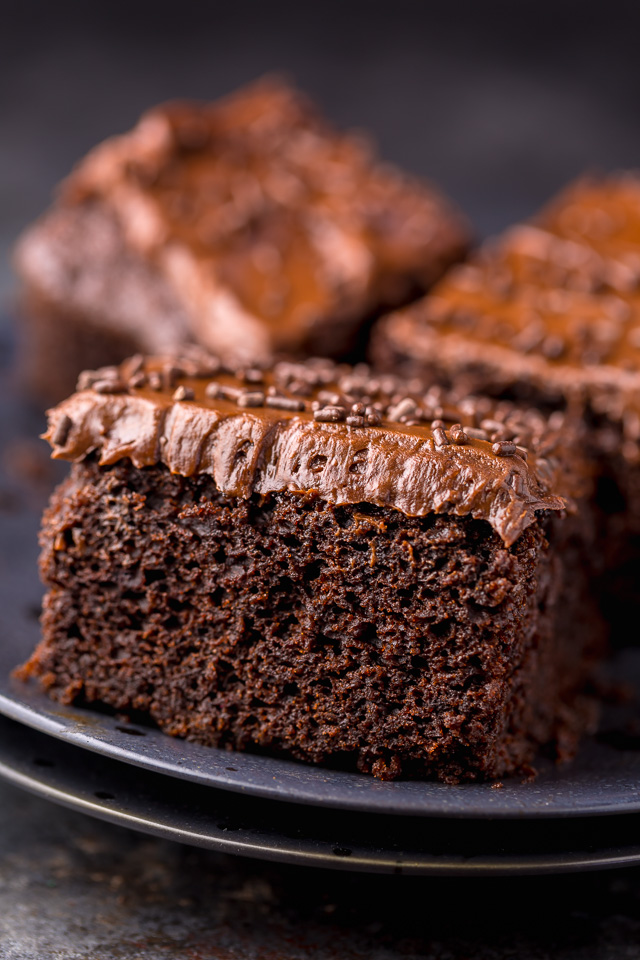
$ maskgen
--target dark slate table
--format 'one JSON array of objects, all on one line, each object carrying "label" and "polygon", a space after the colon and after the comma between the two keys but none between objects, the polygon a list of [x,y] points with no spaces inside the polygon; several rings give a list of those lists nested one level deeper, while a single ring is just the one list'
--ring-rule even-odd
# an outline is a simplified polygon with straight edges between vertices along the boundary
[{"label": "dark slate table", "polygon": [[636,870],[587,875],[511,880],[466,880],[364,876],[279,866],[219,855],[135,834],[51,805],[0,783],[0,956],[5,960],[303,960],[427,960],[633,960],[640,950],[640,873]]},{"label": "dark slate table", "polygon": [[[76,0],[4,0],[0,28],[0,304],[13,297],[7,254],[17,231],[43,208],[54,184],[86,149],[107,134],[127,128],[146,105],[171,96],[215,96],[270,69],[289,70],[338,122],[371,129],[388,158],[439,181],[471,216],[480,235],[527,215],[570,178],[587,168],[631,167],[640,164],[638,38],[640,7],[632,0],[611,0],[607,5],[578,0],[428,4],[415,0],[323,0],[322,4],[285,0],[235,0],[231,3]],[[472,960],[630,960],[640,955],[640,870],[516,880],[439,880],[335,874],[232,859],[133,834],[51,805],[0,783],[0,959],[5,960],[165,960],[334,958]]]}]

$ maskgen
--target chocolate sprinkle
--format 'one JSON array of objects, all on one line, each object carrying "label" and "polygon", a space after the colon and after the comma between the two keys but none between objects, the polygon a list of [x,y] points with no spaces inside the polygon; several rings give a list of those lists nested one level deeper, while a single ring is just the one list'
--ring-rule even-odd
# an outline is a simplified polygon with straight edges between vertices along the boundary
[{"label": "chocolate sprinkle", "polygon": [[494,419],[483,419],[480,424],[481,428],[485,431],[490,435],[494,433],[502,431],[504,428],[504,424]]},{"label": "chocolate sprinkle", "polygon": [[449,433],[455,445],[465,445],[469,440],[460,423],[454,423],[451,427]]},{"label": "chocolate sprinkle", "polygon": [[194,399],[195,395],[194,390],[191,388],[183,385],[179,385],[173,394],[171,398],[175,401],[189,401]]},{"label": "chocolate sprinkle", "polygon": [[320,422],[340,422],[345,420],[346,415],[346,411],[343,407],[337,406],[326,406],[315,411],[314,412],[314,420]]},{"label": "chocolate sprinkle", "polygon": [[313,386],[308,382],[300,379],[291,381],[288,385],[288,390],[295,395],[303,397],[310,397],[313,393]]},{"label": "chocolate sprinkle", "polygon": [[211,399],[221,398],[231,401],[236,401],[245,392],[238,388],[221,384],[216,381],[211,381],[205,388],[205,395]]},{"label": "chocolate sprinkle", "polygon": [[294,411],[299,412],[305,410],[305,405],[304,401],[279,395],[270,395],[265,398],[265,403],[267,407],[289,411]]},{"label": "chocolate sprinkle", "polygon": [[388,410],[387,417],[391,422],[400,422],[403,418],[414,417],[419,410],[415,401],[408,397],[404,397],[397,404]]},{"label": "chocolate sprinkle", "polygon": [[126,392],[126,385],[120,380],[107,380],[96,380],[92,385],[92,389],[99,394],[116,394]]},{"label": "chocolate sprinkle", "polygon": [[265,394],[261,391],[247,391],[239,396],[237,399],[237,403],[239,407],[260,407],[264,406],[265,400]]},{"label": "chocolate sprinkle", "polygon": [[214,399],[218,398],[219,396],[223,396],[222,391],[222,387],[217,381],[213,381],[206,385],[205,390],[205,395],[207,398]]},{"label": "chocolate sprinkle", "polygon": [[320,390],[317,394],[317,400],[328,406],[336,406],[340,404],[342,398],[340,393],[334,391]]},{"label": "chocolate sprinkle", "polygon": [[144,358],[142,354],[135,354],[123,363],[121,371],[123,378],[129,380],[144,370]]},{"label": "chocolate sprinkle", "polygon": [[566,347],[565,343],[562,338],[557,335],[549,335],[544,340],[541,347],[541,350],[545,357],[549,359],[557,359],[561,357],[565,351]]},{"label": "chocolate sprinkle", "polygon": [[510,441],[499,441],[492,444],[492,453],[498,456],[511,456],[515,454],[517,449],[516,444]]},{"label": "chocolate sprinkle", "polygon": [[92,388],[97,383],[105,381],[118,382],[122,383],[124,378],[117,367],[113,366],[107,366],[92,370],[86,370],[80,373],[77,383],[76,390],[81,391]]},{"label": "chocolate sprinkle", "polygon": [[167,390],[171,389],[175,384],[177,378],[185,375],[185,371],[180,367],[173,364],[169,364],[162,368],[161,375],[164,388]]},{"label": "chocolate sprinkle", "polygon": [[86,370],[79,374],[76,386],[76,391],[80,392],[91,388],[96,379],[96,375],[94,371]]},{"label": "chocolate sprinkle", "polygon": [[71,429],[73,425],[71,418],[64,413],[59,419],[55,430],[51,438],[51,443],[55,446],[64,446],[68,438]]},{"label": "chocolate sprinkle", "polygon": [[189,375],[199,378],[206,378],[214,376],[219,373],[222,368],[222,364],[218,357],[214,356],[201,347],[194,345],[182,347],[179,362],[181,366],[188,370]]},{"label": "chocolate sprinkle", "polygon": [[489,436],[485,430],[480,428],[467,427],[465,430],[467,436],[473,439],[484,441],[489,441]]}]

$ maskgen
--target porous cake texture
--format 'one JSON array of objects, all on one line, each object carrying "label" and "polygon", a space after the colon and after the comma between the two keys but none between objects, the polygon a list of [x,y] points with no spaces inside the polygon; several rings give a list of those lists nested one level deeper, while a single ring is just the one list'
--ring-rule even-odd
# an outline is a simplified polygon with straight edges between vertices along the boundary
[{"label": "porous cake texture", "polygon": [[37,677],[53,697],[65,703],[99,706],[154,721],[165,732],[212,746],[252,750],[394,778],[437,778],[448,782],[491,777],[526,768],[543,744],[568,757],[593,714],[584,691],[601,631],[589,601],[584,554],[592,545],[588,505],[593,479],[581,453],[580,430],[567,418],[477,397],[466,397],[323,360],[232,370],[207,355],[192,353],[177,360],[135,357],[122,366],[84,373],[77,393],[50,412],[47,436],[55,457],[73,462],[70,475],[54,495],[43,523],[41,569],[46,588],[42,642],[20,674]]}]

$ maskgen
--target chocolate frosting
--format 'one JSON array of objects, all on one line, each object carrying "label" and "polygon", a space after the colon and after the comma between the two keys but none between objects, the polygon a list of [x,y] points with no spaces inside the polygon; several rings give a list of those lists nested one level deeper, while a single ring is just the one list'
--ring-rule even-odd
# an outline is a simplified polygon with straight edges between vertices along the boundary
[{"label": "chocolate frosting", "polygon": [[413,357],[428,370],[434,363],[453,376],[480,370],[477,382],[493,389],[508,389],[513,382],[529,383],[542,393],[588,402],[594,411],[622,423],[626,442],[625,455],[637,459],[640,434],[640,178],[630,173],[611,178],[582,180],[565,191],[532,223],[515,227],[485,246],[469,264],[450,270],[427,298],[383,320],[379,336],[399,354]]},{"label": "chocolate frosting", "polygon": [[[106,222],[114,218],[127,252],[155,268],[187,316],[191,338],[211,349],[243,362],[266,361],[278,352],[298,352],[320,340],[319,330],[330,320],[338,338],[342,325],[357,324],[379,305],[402,302],[417,287],[426,288],[467,249],[468,230],[461,217],[435,189],[375,160],[362,137],[335,132],[304,97],[278,79],[266,79],[216,103],[174,102],[158,106],[144,115],[132,131],[101,143],[79,164],[66,183],[59,206],[80,211],[87,209]],[[41,230],[26,236],[19,249],[18,265],[30,280],[38,281],[39,268],[31,269],[31,244],[49,231],[46,217]]]},{"label": "chocolate frosting", "polygon": [[581,485],[571,461],[571,433],[558,413],[550,423],[540,413],[478,398],[457,399],[435,387],[427,390],[419,383],[404,384],[392,377],[374,377],[365,365],[351,368],[317,360],[296,364],[283,362],[271,370],[225,371],[214,358],[191,354],[180,358],[133,358],[121,366],[82,374],[77,393],[50,411],[46,438],[53,447],[53,458],[80,461],[94,452],[105,466],[127,457],[139,468],[161,463],[182,476],[207,473],[226,496],[245,498],[277,492],[314,493],[335,505],[364,503],[393,508],[413,517],[439,512],[485,519],[509,546],[541,511],[566,509]]}]

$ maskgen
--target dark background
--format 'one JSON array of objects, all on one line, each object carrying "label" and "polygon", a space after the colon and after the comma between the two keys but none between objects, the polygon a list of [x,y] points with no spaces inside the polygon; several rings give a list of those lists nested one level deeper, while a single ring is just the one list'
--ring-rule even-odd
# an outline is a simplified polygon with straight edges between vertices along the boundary
[{"label": "dark background", "polygon": [[144,108],[167,97],[215,97],[270,70],[286,71],[317,99],[335,123],[368,129],[386,158],[437,181],[467,210],[481,236],[529,214],[566,181],[586,169],[632,167],[640,163],[639,70],[640,3],[529,0],[443,0],[439,4],[425,0],[236,0],[232,2],[103,0],[0,0],[0,294],[8,289],[8,248],[19,229],[44,208],[55,184],[87,149],[105,136],[129,128]]},{"label": "dark background", "polygon": [[[0,304],[10,304],[12,281],[7,255],[18,231],[44,208],[56,183],[86,150],[105,136],[129,128],[144,108],[167,97],[213,98],[270,70],[286,71],[317,100],[336,123],[370,130],[386,158],[440,183],[467,212],[482,236],[530,214],[566,181],[585,170],[640,166],[640,2],[449,0],[321,0],[238,0],[234,2],[117,0],[0,0]],[[38,801],[0,784],[0,956],[17,960],[69,957],[115,958],[344,957],[528,960],[623,960],[640,945],[640,873],[633,871],[527,881],[402,881],[392,878],[341,877],[229,860],[127,833]]]}]

